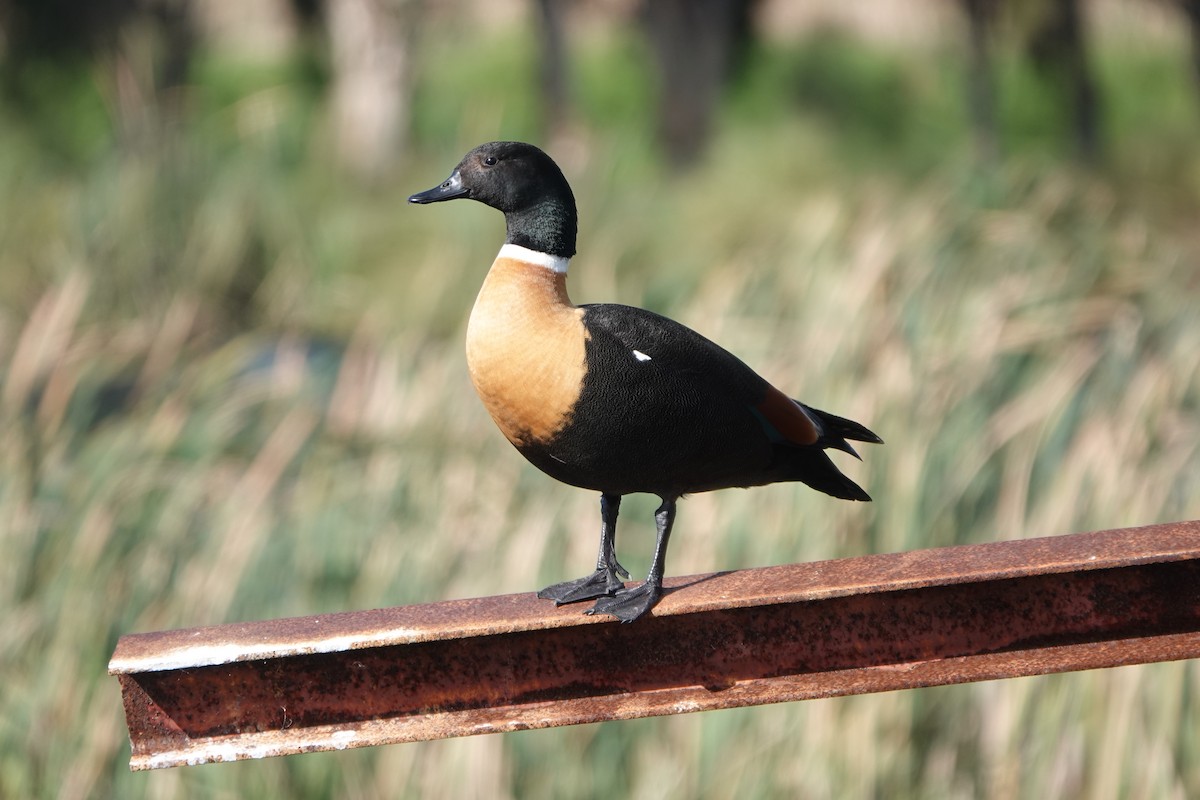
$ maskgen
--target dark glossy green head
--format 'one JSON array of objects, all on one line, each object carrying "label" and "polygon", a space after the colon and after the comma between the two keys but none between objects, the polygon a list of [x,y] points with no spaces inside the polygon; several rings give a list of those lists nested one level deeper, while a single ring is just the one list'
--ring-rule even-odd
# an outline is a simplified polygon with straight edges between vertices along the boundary
[{"label": "dark glossy green head", "polygon": [[463,198],[476,200],[499,210],[505,214],[507,226],[507,242],[550,254],[569,258],[574,255],[577,230],[577,216],[574,198],[570,186],[555,162],[539,148],[522,142],[491,142],[477,147],[467,154],[442,184],[409,197],[410,203],[425,204]]}]

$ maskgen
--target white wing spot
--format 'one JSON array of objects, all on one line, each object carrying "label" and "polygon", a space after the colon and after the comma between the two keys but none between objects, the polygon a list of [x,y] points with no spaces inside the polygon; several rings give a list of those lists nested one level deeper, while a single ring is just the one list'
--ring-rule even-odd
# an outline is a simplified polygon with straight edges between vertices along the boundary
[{"label": "white wing spot", "polygon": [[636,349],[631,352],[637,360],[641,362],[644,362],[652,360],[650,356]]}]

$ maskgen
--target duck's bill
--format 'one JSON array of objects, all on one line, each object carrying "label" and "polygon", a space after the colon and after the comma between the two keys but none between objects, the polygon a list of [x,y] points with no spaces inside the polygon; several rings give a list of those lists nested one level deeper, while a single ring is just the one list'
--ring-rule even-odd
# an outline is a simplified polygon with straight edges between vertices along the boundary
[{"label": "duck's bill", "polygon": [[449,200],[467,196],[469,191],[464,185],[459,171],[455,170],[448,179],[438,186],[410,196],[409,203],[425,204]]}]

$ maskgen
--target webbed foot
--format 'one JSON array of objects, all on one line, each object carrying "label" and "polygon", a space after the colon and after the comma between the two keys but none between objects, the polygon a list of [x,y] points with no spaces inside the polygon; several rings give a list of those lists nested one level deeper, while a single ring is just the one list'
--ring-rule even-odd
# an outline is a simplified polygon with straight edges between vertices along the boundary
[{"label": "webbed foot", "polygon": [[630,623],[643,616],[653,608],[661,597],[662,589],[651,582],[647,581],[637,586],[619,591],[609,596],[600,597],[592,608],[585,613],[590,615],[599,614],[611,615],[623,623]]},{"label": "webbed foot", "polygon": [[618,563],[615,569],[605,568],[598,569],[589,576],[548,586],[537,593],[538,598],[554,600],[557,605],[610,596],[622,590],[624,585],[619,576],[630,577]]}]

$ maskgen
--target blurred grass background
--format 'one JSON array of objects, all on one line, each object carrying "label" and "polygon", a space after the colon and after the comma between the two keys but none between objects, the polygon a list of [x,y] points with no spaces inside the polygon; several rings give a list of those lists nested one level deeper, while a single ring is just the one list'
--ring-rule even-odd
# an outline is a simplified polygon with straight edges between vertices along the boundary
[{"label": "blurred grass background", "polygon": [[[1187,797],[1200,795],[1200,672],[1179,663],[130,775],[118,688],[104,670],[119,634],[521,591],[578,574],[594,557],[597,497],[551,482],[519,458],[495,430],[471,390],[461,350],[474,293],[503,236],[501,216],[480,206],[408,208],[404,198],[441,180],[466,149],[495,137],[542,141],[530,27],[444,14],[421,35],[409,146],[384,180],[355,181],[332,162],[321,61],[303,52],[265,61],[201,51],[173,111],[147,105],[130,128],[93,61],[26,64],[0,105],[0,788],[0,797],[738,797]],[[570,287],[576,302],[621,301],[669,314],[723,343],[793,395],[867,423],[888,441],[845,468],[877,501],[853,506],[792,486],[695,496],[682,505],[669,571],[678,574],[1200,518],[1200,102],[1183,39],[1118,25],[1093,48],[1108,137],[1104,163],[1086,168],[1072,159],[1063,112],[1017,57],[999,60],[1001,162],[977,163],[964,106],[962,48],[938,39],[900,46],[827,30],[756,45],[726,99],[707,157],[683,175],[668,170],[654,144],[648,58],[635,34],[618,25],[578,38],[571,55],[575,121],[554,150],[577,191],[582,229]],[[652,498],[631,498],[622,509],[622,560],[644,574],[653,540]]]}]

